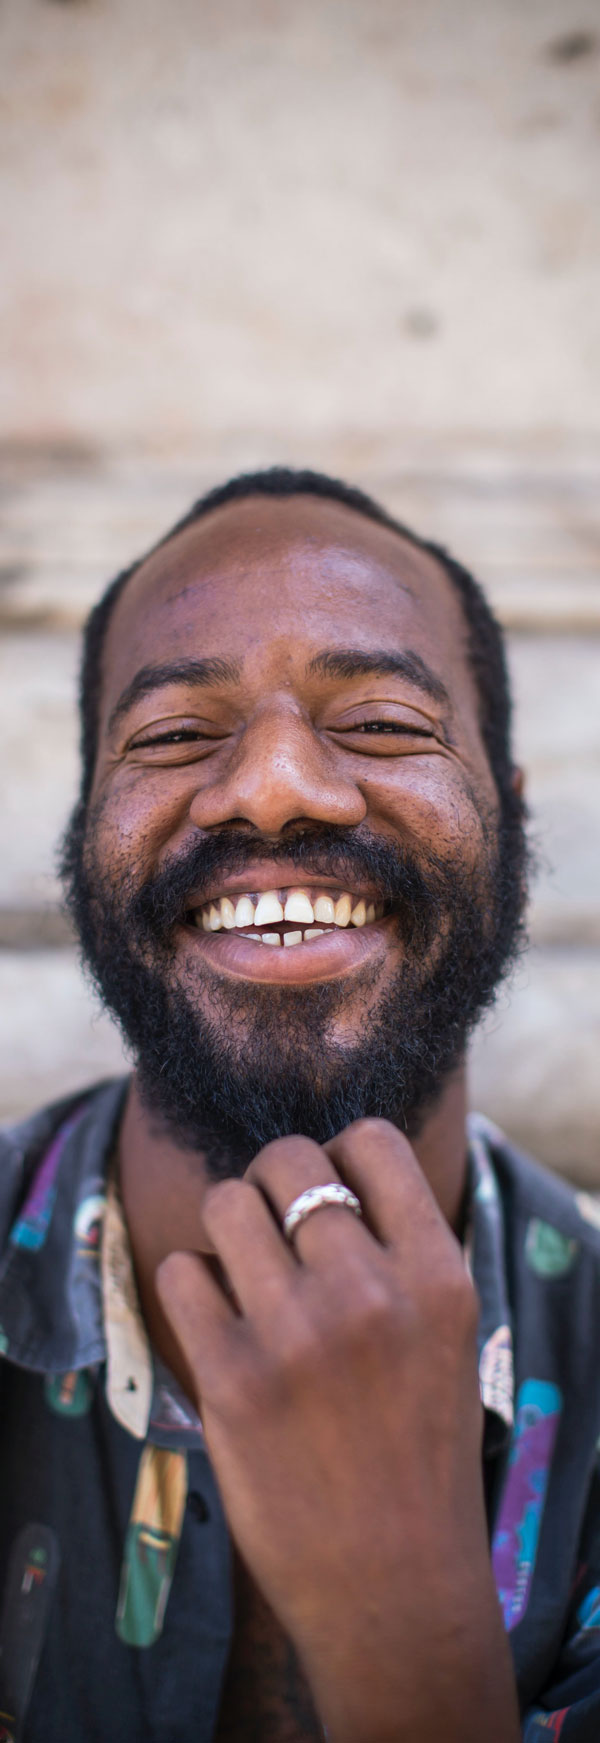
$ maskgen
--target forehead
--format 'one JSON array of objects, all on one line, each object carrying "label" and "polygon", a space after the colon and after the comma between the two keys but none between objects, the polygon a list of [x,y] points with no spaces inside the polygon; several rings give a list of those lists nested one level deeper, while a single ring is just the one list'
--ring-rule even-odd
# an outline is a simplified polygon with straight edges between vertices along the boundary
[{"label": "forehead", "polygon": [[146,560],[123,589],[109,624],[104,661],[104,701],[107,707],[142,665],[183,654],[219,655],[247,663],[256,657],[271,664],[274,681],[292,667],[296,649],[304,657],[331,645],[411,647],[430,661],[448,686],[477,700],[466,652],[466,628],[461,605],[444,571],[434,558],[394,532],[333,501],[301,496],[284,499],[252,498],[223,506],[187,528]]}]

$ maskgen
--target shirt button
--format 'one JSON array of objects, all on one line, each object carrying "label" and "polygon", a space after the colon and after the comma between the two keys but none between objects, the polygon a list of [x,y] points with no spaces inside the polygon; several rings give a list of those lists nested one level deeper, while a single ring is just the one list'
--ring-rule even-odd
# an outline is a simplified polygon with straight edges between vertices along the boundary
[{"label": "shirt button", "polygon": [[194,1520],[198,1523],[204,1523],[209,1520],[210,1516],[209,1510],[206,1501],[200,1492],[192,1490],[188,1495],[187,1501],[187,1505]]}]

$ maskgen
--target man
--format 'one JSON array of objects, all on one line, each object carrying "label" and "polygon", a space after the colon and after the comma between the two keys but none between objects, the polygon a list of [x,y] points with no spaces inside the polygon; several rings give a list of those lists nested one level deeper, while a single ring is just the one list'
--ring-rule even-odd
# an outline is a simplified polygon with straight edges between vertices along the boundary
[{"label": "man", "polygon": [[239,479],[206,497],[150,554],[115,581],[87,624],[82,680],[83,786],[64,846],[65,885],[87,964],[132,1048],[134,1074],[40,1113],[4,1140],[0,1298],[3,1362],[1,1702],[6,1735],[42,1743],[328,1739],[341,1743],[498,1743],[549,1736],[573,1743],[600,1736],[600,1549],[598,1497],[600,1244],[592,1204],[537,1171],[481,1118],[466,1123],[465,1045],[520,943],[527,859],[520,777],[510,761],[508,693],[500,633],[475,581],[445,553],[395,524],[366,497],[320,475],[276,470]]}]

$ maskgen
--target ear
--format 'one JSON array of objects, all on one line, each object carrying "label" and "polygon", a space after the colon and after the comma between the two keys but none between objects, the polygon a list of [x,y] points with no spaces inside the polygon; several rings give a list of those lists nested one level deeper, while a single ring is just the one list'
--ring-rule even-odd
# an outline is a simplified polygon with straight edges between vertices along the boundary
[{"label": "ear", "polygon": [[526,782],[524,772],[520,767],[513,765],[511,776],[511,786],[516,796],[521,800],[524,798]]}]

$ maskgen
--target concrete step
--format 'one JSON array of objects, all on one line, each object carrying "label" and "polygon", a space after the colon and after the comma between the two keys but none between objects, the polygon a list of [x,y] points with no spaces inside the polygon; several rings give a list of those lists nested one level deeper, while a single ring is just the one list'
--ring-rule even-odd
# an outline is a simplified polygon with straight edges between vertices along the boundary
[{"label": "concrete step", "polygon": [[472,1045],[471,1100],[507,1130],[522,1145],[550,1167],[596,1190],[600,1189],[600,949],[548,950],[535,948],[516,973],[513,986],[500,994],[497,1006],[487,1019]]},{"label": "concrete step", "polygon": [[56,905],[60,893],[55,872],[56,845],[78,786],[78,732],[75,707],[78,648],[74,635],[47,635],[33,633],[5,636],[0,643],[0,744],[2,748],[0,781],[3,819],[3,847],[0,859],[0,910],[43,910]]},{"label": "concrete step", "polygon": [[[482,576],[503,623],[514,629],[583,630],[600,627],[600,450],[597,442],[569,443],[564,450],[517,442],[425,440],[417,434],[403,442],[387,432],[379,441],[359,436],[311,445],[311,463],[355,478],[423,536],[437,538]],[[252,441],[231,438],[220,456],[218,438],[208,453],[198,444],[194,452],[161,457],[112,451],[110,458],[66,455],[5,448],[2,522],[0,526],[0,625],[77,628],[107,580],[162,534],[213,483],[233,470],[280,459],[295,448],[280,430],[254,450]]]},{"label": "concrete step", "polygon": [[75,951],[67,949],[30,952],[0,951],[0,1120],[7,1121],[90,1082],[126,1069],[122,1047],[114,1024],[102,1013],[81,974]]}]

